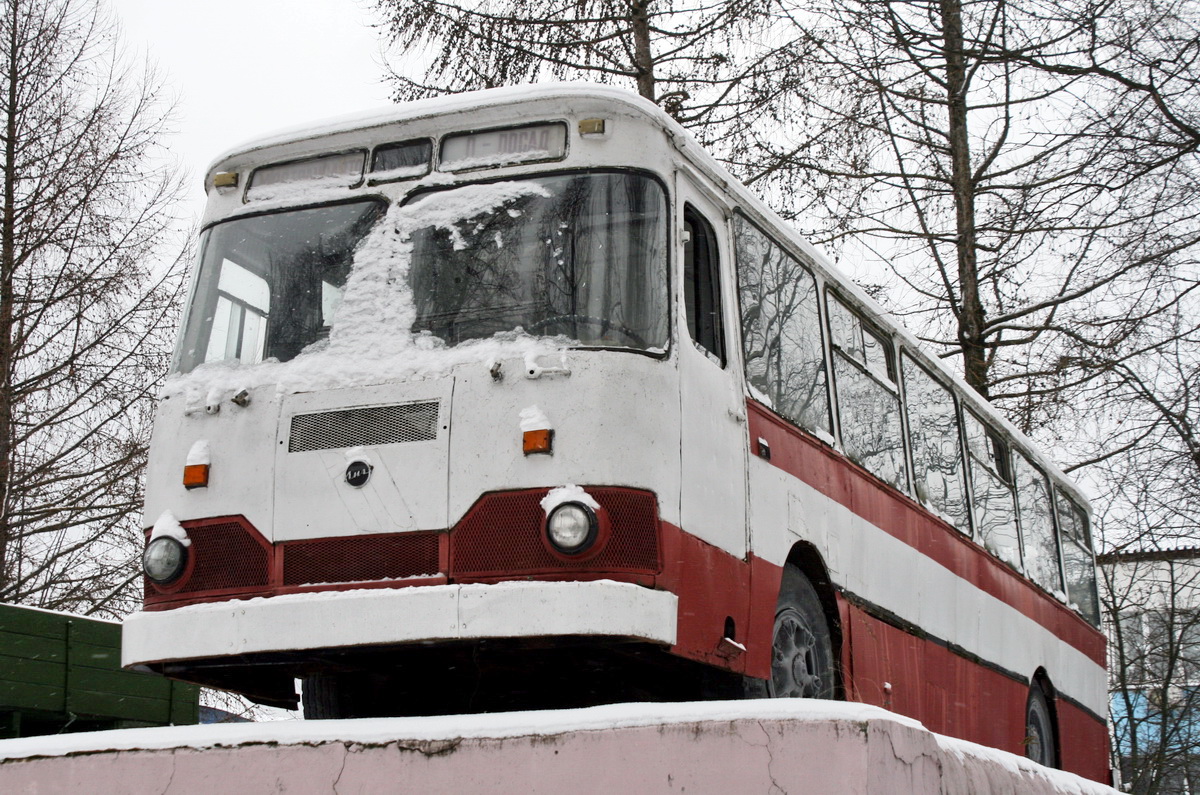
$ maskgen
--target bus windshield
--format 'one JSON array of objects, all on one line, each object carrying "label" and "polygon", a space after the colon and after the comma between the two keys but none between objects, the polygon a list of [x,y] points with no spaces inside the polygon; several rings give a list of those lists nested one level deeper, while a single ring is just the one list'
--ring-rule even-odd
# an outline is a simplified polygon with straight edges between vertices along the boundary
[{"label": "bus windshield", "polygon": [[186,373],[205,361],[234,361],[251,364],[271,358],[287,362],[312,343],[327,336],[351,268],[355,249],[387,209],[383,201],[371,200],[248,217],[219,224],[206,231],[201,242],[201,261],[179,352],[179,369]]},{"label": "bus windshield", "polygon": [[[520,329],[531,335],[566,337],[583,345],[664,351],[668,340],[667,217],[665,193],[654,179],[630,173],[590,173],[552,176],[426,191],[410,199],[397,218],[406,243],[396,253],[408,259],[406,292],[416,314],[409,332],[430,334],[449,346]],[[284,211],[223,222],[205,231],[195,292],[180,347],[178,370],[188,372],[203,362],[234,361],[251,364],[270,359],[286,362],[339,328],[337,309],[352,277],[356,253],[381,219],[387,206],[378,199]]]},{"label": "bus windshield", "polygon": [[414,225],[409,280],[416,308],[414,331],[426,331],[451,345],[519,328],[534,335],[564,335],[585,345],[661,350],[666,348],[668,329],[666,202],[662,188],[650,177],[629,173],[579,173],[417,194],[407,207],[415,217],[445,217],[446,213],[420,205],[468,199],[492,189],[505,189],[508,200],[478,204],[452,224]]}]

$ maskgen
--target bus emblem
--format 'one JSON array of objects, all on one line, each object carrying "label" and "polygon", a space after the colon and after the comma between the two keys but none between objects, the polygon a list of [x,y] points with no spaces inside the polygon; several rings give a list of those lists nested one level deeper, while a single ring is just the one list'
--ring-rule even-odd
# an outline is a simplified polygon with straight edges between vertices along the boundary
[{"label": "bus emblem", "polygon": [[356,488],[364,486],[369,480],[372,470],[371,465],[363,461],[354,461],[346,468],[345,479],[348,484]]}]

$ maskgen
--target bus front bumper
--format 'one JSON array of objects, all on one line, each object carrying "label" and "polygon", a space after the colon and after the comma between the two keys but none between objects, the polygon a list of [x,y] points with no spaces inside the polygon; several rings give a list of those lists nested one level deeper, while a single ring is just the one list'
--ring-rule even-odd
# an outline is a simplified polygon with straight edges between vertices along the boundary
[{"label": "bus front bumper", "polygon": [[523,638],[565,636],[612,636],[675,645],[679,599],[673,594],[626,583],[605,580],[590,582],[508,582],[497,584],[446,585],[316,592],[204,604],[162,611],[133,614],[123,623],[122,664],[128,666],[183,660],[199,660],[256,653],[492,638]]}]

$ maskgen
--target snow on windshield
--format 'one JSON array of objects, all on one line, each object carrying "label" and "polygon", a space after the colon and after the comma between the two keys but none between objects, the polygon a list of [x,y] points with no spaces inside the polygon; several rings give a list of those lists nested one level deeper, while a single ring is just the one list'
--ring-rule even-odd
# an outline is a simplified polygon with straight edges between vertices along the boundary
[{"label": "snow on windshield", "polygon": [[238,359],[205,363],[188,373],[169,377],[163,395],[204,395],[214,390],[229,393],[274,383],[280,391],[302,391],[378,383],[385,380],[442,374],[465,362],[539,357],[556,353],[576,342],[567,336],[536,337],[517,330],[498,333],[489,338],[468,341],[451,348],[431,334],[409,332],[417,315],[407,277],[412,255],[412,232],[430,226],[446,231],[457,244],[462,241],[460,225],[480,215],[496,211],[520,196],[545,196],[545,188],[530,180],[469,186],[437,192],[421,202],[391,207],[383,220],[376,225],[355,251],[353,265],[328,338],[311,344],[288,362],[241,363]]}]

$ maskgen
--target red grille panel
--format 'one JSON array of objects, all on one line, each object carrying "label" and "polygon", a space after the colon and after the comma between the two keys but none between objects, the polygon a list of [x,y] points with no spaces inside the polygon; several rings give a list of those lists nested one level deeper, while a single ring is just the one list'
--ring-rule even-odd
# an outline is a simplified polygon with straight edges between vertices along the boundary
[{"label": "red grille panel", "polygon": [[451,575],[455,577],[484,577],[580,570],[656,573],[660,570],[658,543],[657,505],[653,494],[624,488],[587,488],[609,515],[613,532],[604,549],[595,556],[582,561],[566,561],[551,554],[542,542],[544,513],[539,503],[548,489],[484,495],[470,510],[451,534]]},{"label": "red grille panel", "polygon": [[180,595],[206,591],[263,588],[269,584],[270,555],[249,524],[238,518],[225,518],[184,522],[183,525],[191,542],[187,552],[194,562],[191,572],[177,587],[168,587],[169,596],[161,594],[146,578],[145,583],[145,596],[147,602],[176,598]]},{"label": "red grille panel", "polygon": [[255,593],[263,595],[310,586],[393,581],[426,577],[511,578],[526,575],[577,572],[656,574],[661,571],[657,503],[653,493],[618,487],[588,488],[607,514],[612,530],[602,549],[585,560],[573,560],[551,554],[542,541],[544,514],[539,503],[549,489],[497,493],[482,496],[449,535],[449,572],[443,570],[442,543],[446,533],[426,531],[287,541],[272,546],[243,517],[224,517],[183,522],[190,539],[190,568],[179,583],[161,589],[144,580],[146,608],[163,609],[175,602],[215,601]]},{"label": "red grille panel", "polygon": [[439,573],[439,538],[437,533],[416,532],[402,534],[362,536],[288,542],[282,544],[283,564],[283,584],[288,586],[324,583],[358,582],[399,579]]}]

